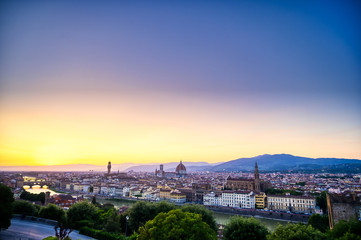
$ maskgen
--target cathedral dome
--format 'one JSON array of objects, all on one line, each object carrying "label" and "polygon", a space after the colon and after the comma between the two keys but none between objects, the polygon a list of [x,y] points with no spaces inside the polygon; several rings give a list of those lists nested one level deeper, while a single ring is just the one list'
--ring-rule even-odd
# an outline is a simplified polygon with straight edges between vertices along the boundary
[{"label": "cathedral dome", "polygon": [[176,173],[181,174],[185,174],[186,172],[186,168],[183,164],[181,160],[180,162],[176,168]]}]

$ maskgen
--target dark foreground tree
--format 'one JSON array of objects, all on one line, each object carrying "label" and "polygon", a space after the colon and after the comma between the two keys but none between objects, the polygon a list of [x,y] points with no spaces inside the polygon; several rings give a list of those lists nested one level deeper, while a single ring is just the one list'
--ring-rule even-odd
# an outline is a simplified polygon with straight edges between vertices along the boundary
[{"label": "dark foreground tree", "polygon": [[41,208],[40,213],[39,211],[39,216],[42,218],[50,219],[55,220],[61,223],[64,223],[65,221],[65,211],[61,208],[53,204],[50,204],[45,207]]},{"label": "dark foreground tree", "polygon": [[322,233],[318,230],[309,225],[301,224],[302,223],[296,224],[290,224],[290,223],[284,226],[280,225],[276,227],[276,228],[268,238],[270,240],[325,240],[326,238],[325,234]]},{"label": "dark foreground tree", "polygon": [[322,216],[318,214],[314,214],[309,218],[308,223],[310,225],[314,228],[319,230],[324,233],[328,230],[329,230],[329,220],[327,215],[324,215]]},{"label": "dark foreground tree", "polygon": [[[361,222],[355,219],[351,219],[353,220],[347,221],[342,220],[335,224],[333,229],[329,232],[329,238],[332,239],[361,239]],[[358,235],[358,238],[354,237]]]},{"label": "dark foreground tree", "polygon": [[246,218],[240,217],[236,216],[238,217],[233,217],[231,218],[229,223],[225,226],[223,233],[224,239],[227,240],[261,240],[266,239],[268,232],[267,228],[257,220],[254,218]]},{"label": "dark foreground tree", "polygon": [[2,229],[6,229],[11,225],[12,211],[12,202],[14,201],[13,194],[10,188],[2,184],[0,184],[0,230]]},{"label": "dark foreground tree", "polygon": [[316,202],[317,206],[319,206],[322,210],[324,214],[327,214],[327,191],[322,191],[324,192],[321,192],[320,196],[316,197]]},{"label": "dark foreground tree", "polygon": [[164,212],[168,212],[173,209],[175,209],[175,205],[174,204],[170,204],[166,202],[154,203],[150,203],[138,201],[127,211],[127,215],[129,216],[129,223],[128,227],[129,227],[131,232],[136,231],[148,221],[154,219],[159,213]]},{"label": "dark foreground tree", "polygon": [[30,202],[23,200],[17,200],[12,203],[13,211],[13,212],[17,214],[20,214],[24,216],[37,216],[38,214],[38,209],[35,205]]},{"label": "dark foreground tree", "polygon": [[78,228],[77,223],[81,221],[87,221],[94,222],[97,218],[98,214],[97,213],[97,208],[92,204],[86,201],[82,201],[75,204],[71,206],[67,212],[67,217],[69,226],[73,228]]},{"label": "dark foreground tree", "polygon": [[195,213],[201,215],[203,221],[207,223],[214,231],[217,231],[218,229],[215,219],[212,212],[201,205],[192,205],[186,204],[180,209],[185,212]]},{"label": "dark foreground tree", "polygon": [[30,201],[35,202],[40,201],[43,205],[45,201],[45,193],[42,192],[42,193],[37,194],[31,193],[27,191],[23,191],[20,196],[21,199]]},{"label": "dark foreground tree", "polygon": [[184,212],[178,209],[176,210],[172,210],[167,213],[161,213],[157,215],[154,219],[147,222],[144,227],[139,228],[140,233],[137,240],[186,240],[216,240],[217,238],[216,233],[209,225],[202,221],[201,215],[192,213]]}]

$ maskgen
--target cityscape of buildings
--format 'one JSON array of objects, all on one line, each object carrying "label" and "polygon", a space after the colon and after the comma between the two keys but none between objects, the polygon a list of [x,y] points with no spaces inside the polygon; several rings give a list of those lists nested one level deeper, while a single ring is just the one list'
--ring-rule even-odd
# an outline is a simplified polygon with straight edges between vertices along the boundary
[{"label": "cityscape of buildings", "polygon": [[[101,198],[120,198],[150,201],[167,201],[179,204],[189,203],[200,204],[208,207],[228,209],[259,209],[263,211],[278,211],[288,213],[311,215],[315,213],[323,214],[322,210],[316,203],[316,195],[324,191],[329,193],[347,196],[353,194],[359,198],[361,194],[361,174],[331,174],[325,173],[315,174],[293,173],[286,174],[277,172],[260,174],[256,162],[254,173],[248,172],[188,172],[181,160],[175,172],[165,172],[162,164],[153,172],[111,172],[111,162],[108,163],[106,172],[30,172],[23,173],[5,172],[0,173],[0,182],[11,187],[14,191],[15,197],[19,198],[21,192],[31,188],[37,189],[41,188],[64,192],[69,194],[60,194],[48,195],[47,202],[51,202],[61,207],[67,208],[78,201],[95,196]],[[285,191],[281,194],[266,193],[270,188]]]}]

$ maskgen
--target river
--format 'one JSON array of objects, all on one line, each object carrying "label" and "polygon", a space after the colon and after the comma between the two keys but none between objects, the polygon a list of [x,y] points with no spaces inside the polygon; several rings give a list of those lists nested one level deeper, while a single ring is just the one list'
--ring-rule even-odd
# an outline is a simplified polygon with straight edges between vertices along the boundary
[{"label": "river", "polygon": [[[115,207],[119,208],[123,206],[127,206],[129,207],[133,205],[136,201],[122,200],[113,200],[97,199],[97,202],[104,204],[105,203],[110,203],[114,205]],[[257,218],[260,222],[266,226],[270,231],[273,231],[278,224],[284,225],[287,224],[287,221],[282,221],[273,219]],[[223,225],[227,224],[231,217],[235,215],[231,214],[225,213],[214,212],[214,216],[218,224],[223,224]]]},{"label": "river", "polygon": [[42,192],[50,192],[50,196],[56,195],[60,193],[57,193],[49,189],[43,188],[29,188],[25,190],[27,191],[34,194],[38,194]]}]

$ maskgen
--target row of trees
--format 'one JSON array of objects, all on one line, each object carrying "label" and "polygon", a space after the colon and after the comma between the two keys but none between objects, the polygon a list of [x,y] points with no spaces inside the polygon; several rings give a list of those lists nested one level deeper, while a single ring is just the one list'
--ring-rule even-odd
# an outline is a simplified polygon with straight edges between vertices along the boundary
[{"label": "row of trees", "polygon": [[26,200],[34,202],[40,201],[43,205],[45,202],[45,193],[42,192],[38,194],[31,193],[27,191],[23,191],[20,196],[20,199]]},{"label": "row of trees", "polygon": [[[67,228],[72,229],[78,229],[82,233],[97,239],[117,240],[134,239],[143,240],[147,239],[172,240],[185,239],[210,240],[217,239],[218,228],[212,212],[199,205],[188,205],[178,206],[165,202],[155,203],[137,202],[124,213],[119,214],[112,204],[97,204],[95,197],[91,203],[86,201],[80,202],[70,207],[68,211],[51,204],[44,206],[35,205],[28,201],[20,200],[14,201],[13,196],[9,188],[0,184],[0,207],[1,228],[7,228],[10,224],[11,212],[26,215],[31,215],[58,221],[62,231]],[[309,220],[308,224],[288,224],[283,226],[279,225],[272,233],[267,228],[257,220],[252,218],[233,217],[223,230],[224,240],[252,239],[285,240],[301,240],[305,239],[316,240],[330,239],[335,240],[361,240],[361,223],[356,220],[347,222],[343,221],[337,223],[332,231],[329,230],[327,216],[313,215]]]}]

